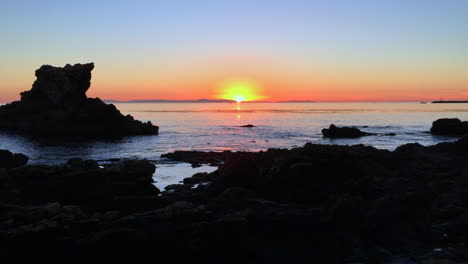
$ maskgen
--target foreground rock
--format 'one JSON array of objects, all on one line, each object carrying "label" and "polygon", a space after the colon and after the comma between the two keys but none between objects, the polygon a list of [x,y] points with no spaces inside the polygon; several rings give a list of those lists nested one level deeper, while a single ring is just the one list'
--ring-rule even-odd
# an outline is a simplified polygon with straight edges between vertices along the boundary
[{"label": "foreground rock", "polygon": [[454,136],[459,136],[468,135],[468,121],[460,121],[460,119],[456,118],[442,118],[444,119],[439,119],[433,122],[430,132],[433,134],[437,135]]},{"label": "foreground rock", "polygon": [[216,152],[192,151],[176,151],[166,154],[162,154],[161,157],[169,159],[175,161],[180,161],[189,163],[193,165],[208,164],[216,166],[219,165],[235,153],[230,151]]},{"label": "foreground rock", "polygon": [[24,165],[28,162],[29,158],[26,155],[22,154],[14,154],[7,150],[0,150],[0,168],[12,168],[19,167]]},{"label": "foreground rock", "polygon": [[395,258],[412,259],[416,263],[462,263],[467,260],[468,200],[466,196],[468,185],[468,136],[455,142],[426,147],[416,144],[403,145],[393,152],[360,145],[350,146],[316,145],[308,143],[303,147],[292,149],[272,149],[259,153],[236,152],[223,157],[224,163],[212,174],[198,174],[156,196],[157,191],[149,188],[152,165],[144,161],[129,161],[101,169],[94,161],[72,160],[61,166],[26,166],[1,171],[0,238],[2,260],[24,258],[53,257],[62,261],[82,263],[103,256],[107,260],[132,261],[155,257],[166,262],[242,263],[249,259],[254,263],[387,263]]},{"label": "foreground rock", "polygon": [[114,105],[107,105],[98,98],[87,98],[86,93],[90,86],[91,72],[94,67],[94,63],[67,65],[63,68],[44,65],[36,71],[36,79],[31,90],[21,93],[21,100],[0,107],[0,130],[9,131],[31,135],[51,137],[67,137],[94,138],[133,135],[151,135],[158,134],[158,127],[153,125],[149,122],[144,123],[133,119],[131,115],[123,116]]},{"label": "foreground rock", "polygon": [[332,123],[328,129],[326,128],[322,129],[322,133],[324,137],[331,138],[356,138],[366,136],[375,135],[375,134],[364,132],[356,128],[350,127],[337,127],[333,124]]}]

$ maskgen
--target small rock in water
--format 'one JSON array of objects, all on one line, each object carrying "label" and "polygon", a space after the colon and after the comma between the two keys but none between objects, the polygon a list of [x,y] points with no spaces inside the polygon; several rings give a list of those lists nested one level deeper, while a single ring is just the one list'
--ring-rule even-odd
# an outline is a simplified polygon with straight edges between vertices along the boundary
[{"label": "small rock in water", "polygon": [[462,122],[460,119],[456,118],[443,118],[437,120],[433,122],[430,132],[433,134],[437,135],[454,136],[459,136],[468,135],[468,121],[466,121]]},{"label": "small rock in water", "polygon": [[322,133],[324,137],[331,138],[356,138],[364,136],[376,135],[375,134],[364,132],[356,128],[352,127],[337,127],[333,124],[332,123],[328,129],[326,128],[322,129]]},{"label": "small rock in water", "polygon": [[246,124],[248,125],[243,125],[239,127],[250,128],[255,127],[255,126],[251,124]]}]

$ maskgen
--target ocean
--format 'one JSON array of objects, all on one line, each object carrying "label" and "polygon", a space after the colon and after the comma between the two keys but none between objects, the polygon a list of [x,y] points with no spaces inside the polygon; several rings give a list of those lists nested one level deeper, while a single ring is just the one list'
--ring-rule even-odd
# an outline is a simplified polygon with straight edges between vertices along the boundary
[{"label": "ocean", "polygon": [[[221,151],[227,150],[238,151],[258,151],[270,148],[292,148],[306,143],[351,145],[362,144],[392,150],[403,144],[416,142],[425,145],[431,145],[456,139],[448,137],[431,135],[428,132],[434,119],[447,117],[468,120],[468,104],[373,103],[200,103],[118,103],[117,107],[123,114],[129,114],[142,121],[150,121],[160,127],[160,134],[156,136],[142,136],[128,137],[116,140],[64,142],[38,140],[6,133],[0,133],[0,148],[28,155],[32,164],[55,164],[62,163],[71,158],[95,159],[102,163],[111,162],[115,160],[136,158],[151,160],[157,164],[160,177],[166,177],[168,185],[183,175],[190,176],[192,171],[189,165],[162,159],[161,154],[177,150]],[[331,124],[342,126],[355,126],[364,131],[380,134],[356,139],[327,139],[322,137],[321,130]],[[215,168],[204,166],[196,171],[211,171]],[[256,126],[251,128],[239,127],[249,124]],[[395,136],[382,135],[395,132]]]}]

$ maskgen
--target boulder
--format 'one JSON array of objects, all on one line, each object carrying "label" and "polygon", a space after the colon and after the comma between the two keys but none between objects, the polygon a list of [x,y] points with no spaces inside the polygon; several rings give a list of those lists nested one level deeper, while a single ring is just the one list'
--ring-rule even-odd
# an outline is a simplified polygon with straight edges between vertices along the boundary
[{"label": "boulder", "polygon": [[322,129],[322,133],[324,137],[331,138],[356,138],[364,136],[375,135],[375,134],[364,132],[356,128],[350,127],[337,127],[333,124],[332,123],[328,129],[326,128]]},{"label": "boulder", "polygon": [[0,168],[12,168],[19,167],[24,165],[28,162],[29,158],[26,155],[22,154],[14,154],[7,150],[0,150]]},{"label": "boulder", "polygon": [[94,63],[67,65],[61,68],[45,65],[36,70],[36,79],[30,91],[21,92],[21,100],[0,107],[0,130],[8,131],[30,135],[46,137],[77,138],[102,138],[132,135],[158,135],[158,127],[149,122],[144,123],[133,119],[130,115],[125,116],[113,105],[106,104],[98,98],[87,98],[86,93],[91,83],[91,72],[94,67]]},{"label": "boulder", "polygon": [[435,135],[455,136],[459,136],[468,135],[468,121],[463,121],[463,123],[460,119],[456,118],[443,118],[437,120],[432,123],[432,126],[430,132]]}]

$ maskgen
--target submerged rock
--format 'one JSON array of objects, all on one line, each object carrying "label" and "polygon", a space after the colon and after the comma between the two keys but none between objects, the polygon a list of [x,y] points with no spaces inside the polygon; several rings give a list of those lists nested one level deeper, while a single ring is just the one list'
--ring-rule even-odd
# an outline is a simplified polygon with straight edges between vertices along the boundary
[{"label": "submerged rock", "polygon": [[326,128],[322,129],[322,133],[324,137],[333,138],[356,138],[364,136],[375,135],[375,134],[364,132],[356,128],[352,127],[337,127],[333,124],[332,123],[328,129]]},{"label": "submerged rock", "polygon": [[454,136],[459,136],[468,135],[468,121],[463,121],[463,123],[460,119],[456,118],[443,118],[437,120],[433,122],[430,132],[433,134],[437,135]]},{"label": "submerged rock", "polygon": [[93,138],[110,137],[132,135],[153,135],[158,134],[158,127],[149,122],[144,123],[133,119],[131,115],[123,116],[113,104],[107,105],[98,98],[87,98],[86,93],[91,83],[91,72],[94,67],[94,63],[67,65],[63,68],[45,65],[36,70],[36,79],[30,91],[21,92],[21,100],[0,107],[0,130],[9,131],[31,135],[49,137],[64,137]]}]

